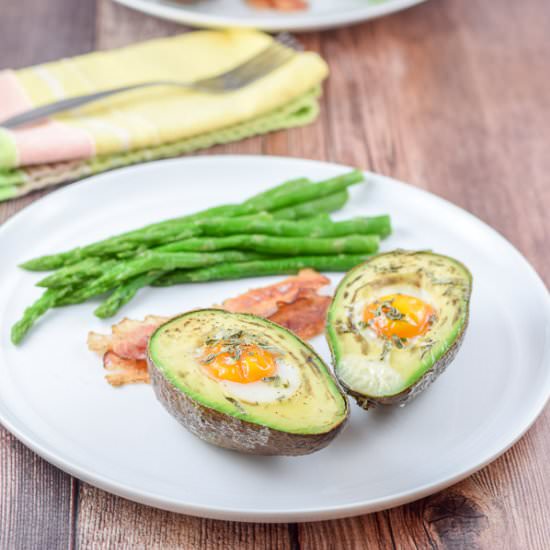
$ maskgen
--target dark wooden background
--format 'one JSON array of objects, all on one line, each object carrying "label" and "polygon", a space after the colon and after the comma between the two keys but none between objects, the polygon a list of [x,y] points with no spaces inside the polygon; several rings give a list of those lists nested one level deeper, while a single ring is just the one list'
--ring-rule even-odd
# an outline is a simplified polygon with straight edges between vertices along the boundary
[{"label": "dark wooden background", "polygon": [[[432,0],[408,11],[350,28],[300,36],[308,48],[321,52],[331,65],[332,75],[325,88],[322,115],[315,125],[216,148],[216,152],[263,153],[320,159],[356,165],[399,178],[436,193],[469,210],[501,232],[525,254],[548,284],[550,277],[549,245],[550,235],[550,5],[547,0]],[[391,548],[550,549],[550,412],[548,408],[524,438],[496,462],[448,490],[403,507],[356,518],[319,523],[280,525],[232,523],[199,519],[158,511],[111,495],[68,476],[39,458],[0,427],[0,549],[110,548],[305,549]],[[138,14],[104,0],[2,0],[0,10],[0,68],[17,67],[182,31],[181,27]],[[0,206],[0,222],[35,199],[36,195]]]}]

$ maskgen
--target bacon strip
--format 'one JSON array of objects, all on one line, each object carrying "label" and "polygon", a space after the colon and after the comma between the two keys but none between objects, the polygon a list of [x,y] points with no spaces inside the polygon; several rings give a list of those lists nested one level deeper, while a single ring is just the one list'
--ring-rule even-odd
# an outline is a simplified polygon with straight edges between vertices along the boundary
[{"label": "bacon strip", "polygon": [[112,351],[118,356],[122,358],[137,360],[145,360],[147,345],[149,338],[156,328],[165,322],[169,320],[169,317],[164,317],[149,315],[142,321],[138,321],[125,318],[120,322],[112,326],[112,335],[106,335],[90,332],[87,341],[89,349],[103,355],[108,351]]},{"label": "bacon strip", "polygon": [[330,296],[322,296],[313,293],[310,295],[305,295],[301,296],[291,304],[281,303],[277,312],[268,319],[290,330],[304,340],[308,340],[322,333],[324,330],[326,314],[332,299]]},{"label": "bacon strip", "polygon": [[118,386],[125,385],[130,383],[149,382],[149,377],[147,369],[147,364],[145,360],[138,360],[122,358],[112,351],[107,351],[103,356],[103,364],[105,369],[111,372],[105,377],[112,386]]},{"label": "bacon strip", "polygon": [[330,285],[330,279],[311,269],[304,269],[299,272],[297,276],[293,276],[275,284],[251,290],[241,295],[224,301],[221,306],[225,310],[233,312],[250,313],[263,317],[269,318],[278,311],[280,304],[293,304],[303,292],[310,291],[314,292],[325,286]]}]

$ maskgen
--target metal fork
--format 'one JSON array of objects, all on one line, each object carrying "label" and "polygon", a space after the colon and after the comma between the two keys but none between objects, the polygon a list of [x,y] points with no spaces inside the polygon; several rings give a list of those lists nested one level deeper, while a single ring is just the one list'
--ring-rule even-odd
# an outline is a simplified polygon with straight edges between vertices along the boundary
[{"label": "metal fork", "polygon": [[175,86],[215,94],[233,91],[243,87],[261,78],[287,62],[297,51],[301,51],[302,47],[294,37],[287,33],[281,33],[275,37],[274,41],[256,55],[234,68],[224,73],[207,78],[191,82],[184,82],[169,80],[150,81],[109,89],[94,93],[72,97],[47,104],[24,112],[0,122],[0,126],[6,128],[14,128],[46,117],[53,114],[69,110],[117,94],[138,89],[157,86]]}]

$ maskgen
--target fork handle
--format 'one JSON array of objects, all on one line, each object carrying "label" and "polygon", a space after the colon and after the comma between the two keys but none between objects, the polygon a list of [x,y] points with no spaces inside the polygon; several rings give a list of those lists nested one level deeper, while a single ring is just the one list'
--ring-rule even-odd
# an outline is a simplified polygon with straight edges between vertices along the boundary
[{"label": "fork handle", "polygon": [[29,110],[0,122],[0,127],[11,129],[32,122],[42,119],[53,114],[65,111],[97,101],[116,94],[142,88],[157,86],[170,86],[168,85],[187,87],[188,85],[171,81],[156,81],[154,82],[146,82],[114,88],[93,93],[67,98],[54,102]]}]

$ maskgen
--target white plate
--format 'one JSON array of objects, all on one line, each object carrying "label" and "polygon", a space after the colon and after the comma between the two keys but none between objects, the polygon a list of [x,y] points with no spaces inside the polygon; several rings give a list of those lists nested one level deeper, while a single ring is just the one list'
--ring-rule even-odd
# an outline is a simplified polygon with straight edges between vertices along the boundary
[{"label": "white plate", "polygon": [[[14,267],[24,259],[66,248],[151,222],[223,203],[238,201],[284,180],[299,176],[323,179],[344,171],[341,166],[297,159],[245,156],[205,156],[148,164],[104,174],[64,188],[29,206],[1,228],[2,271],[0,275],[0,420],[12,433],[44,458],[83,480],[125,497],[164,509],[221,519],[275,522],[334,518],[378,510],[411,501],[450,485],[495,459],[525,432],[545,405],[550,392],[549,347],[550,309],[548,292],[528,263],[505,239],[473,216],[425,191],[369,173],[370,186],[354,186],[349,204],[337,217],[390,212],[396,232],[382,247],[427,248],[457,257],[472,269],[474,280],[470,328],[457,359],[432,387],[404,409],[364,412],[353,404],[350,425],[329,447],[310,456],[295,458],[245,456],[207,445],[182,429],[155,399],[148,385],[113,389],[105,383],[99,359],[85,348],[88,329],[107,331],[109,324],[92,316],[93,303],[50,312],[18,349],[9,343],[9,327],[40,293],[32,286],[41,274],[28,273]],[[278,279],[277,277],[144,290],[122,313],[137,319],[149,313],[165,315],[212,304],[250,288]],[[326,342],[320,336],[313,344],[328,361]]]},{"label": "white plate", "polygon": [[126,6],[157,17],[188,25],[213,28],[226,27],[256,28],[266,31],[306,31],[330,28],[356,23],[375,18],[410,7],[426,0],[310,0],[310,6],[308,10],[296,12],[283,12],[255,9],[246,4],[245,0],[203,0],[193,4],[183,4],[173,0],[114,0]]}]

